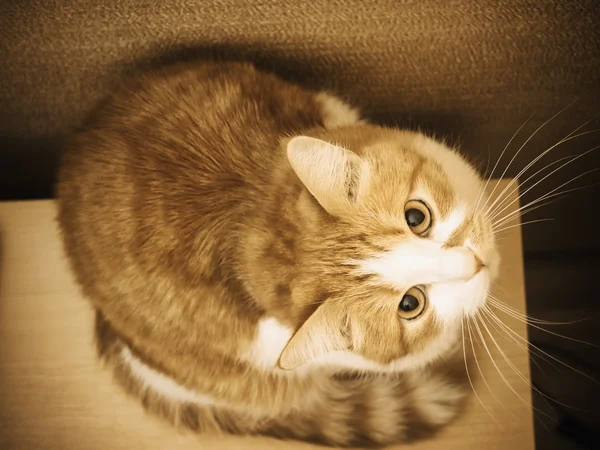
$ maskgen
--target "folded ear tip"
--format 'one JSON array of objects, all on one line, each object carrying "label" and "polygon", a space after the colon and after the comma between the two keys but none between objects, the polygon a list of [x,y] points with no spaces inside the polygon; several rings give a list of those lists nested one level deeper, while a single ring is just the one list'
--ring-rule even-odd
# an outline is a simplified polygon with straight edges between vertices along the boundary
[{"label": "folded ear tip", "polygon": [[291,152],[296,152],[313,148],[318,140],[307,136],[299,135],[291,138],[287,143],[286,149],[289,156]]},{"label": "folded ear tip", "polygon": [[292,364],[292,360],[291,362],[290,359],[286,357],[284,352],[279,358],[276,364],[276,365],[279,369],[286,370],[286,371],[295,369],[297,366],[296,364]]},{"label": "folded ear tip", "polygon": [[295,135],[288,140],[288,148],[290,145],[293,146],[302,143],[308,143],[315,139],[307,136],[301,135]]}]

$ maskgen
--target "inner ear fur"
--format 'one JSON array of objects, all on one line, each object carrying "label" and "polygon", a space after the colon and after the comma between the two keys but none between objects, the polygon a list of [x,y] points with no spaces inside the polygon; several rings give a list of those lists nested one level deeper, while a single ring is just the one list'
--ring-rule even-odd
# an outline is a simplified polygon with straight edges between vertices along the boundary
[{"label": "inner ear fur", "polygon": [[302,183],[327,212],[333,215],[341,215],[351,210],[354,204],[359,201],[368,177],[369,167],[366,161],[354,152],[337,145],[318,139],[306,136],[298,136],[291,139],[287,145],[287,156],[291,166]]},{"label": "inner ear fur", "polygon": [[330,353],[350,349],[350,339],[346,313],[341,310],[340,306],[331,301],[326,301],[311,315],[290,339],[280,356],[278,363],[279,367],[286,370],[291,370],[306,363],[311,360]]}]

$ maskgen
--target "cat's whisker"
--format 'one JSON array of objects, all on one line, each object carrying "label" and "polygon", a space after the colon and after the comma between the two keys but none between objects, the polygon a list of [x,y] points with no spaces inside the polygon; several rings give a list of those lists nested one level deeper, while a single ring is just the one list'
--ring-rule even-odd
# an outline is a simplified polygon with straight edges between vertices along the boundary
[{"label": "cat's whisker", "polygon": [[[563,197],[573,192],[598,186],[600,183],[594,183],[594,184],[567,189],[559,192],[546,194],[520,207],[512,212],[497,220],[493,225],[493,227],[498,227],[503,225],[517,217],[521,217],[537,209],[544,207],[562,200]],[[590,172],[600,170],[599,168],[588,171]]]},{"label": "cat's whisker", "polygon": [[[507,192],[519,179],[523,175],[536,163],[542,158],[555,148],[564,143],[582,136],[600,131],[600,129],[596,129],[574,135],[567,138],[564,138],[537,156],[520,171],[507,185],[485,212],[486,215],[492,215],[499,207],[497,202],[504,202],[509,195]],[[515,192],[515,189],[519,189],[518,185],[511,192]],[[577,154],[574,158],[581,156]]]},{"label": "cat's whisker", "polygon": [[[558,371],[560,369],[543,355],[538,353],[537,348],[531,344],[525,339],[509,327],[503,322],[499,318],[495,313],[486,306],[483,307],[489,315],[490,320],[489,325],[494,327],[500,334],[510,337],[513,342],[526,352],[531,350],[531,355],[539,358],[543,361],[551,366]],[[545,373],[536,361],[532,357],[532,360],[544,375],[546,375]]]},{"label": "cat's whisker", "polygon": [[498,309],[504,312],[508,315],[513,314],[515,318],[518,318],[528,322],[529,323],[535,323],[545,325],[570,325],[578,323],[589,319],[590,318],[585,318],[572,321],[562,322],[550,321],[539,319],[534,318],[528,315],[522,313],[518,310],[511,307],[494,296],[492,294],[488,294],[488,303]]},{"label": "cat's whisker", "polygon": [[[493,397],[496,401],[498,403],[503,407],[505,411],[508,411],[504,404],[499,400],[489,385],[480,366],[477,356],[475,348],[473,344],[474,337],[475,337],[471,330],[470,322],[467,320],[467,330],[469,335],[469,339],[471,344],[472,350],[476,364],[482,379],[487,388]],[[480,349],[484,349],[482,345],[478,340],[478,345]],[[514,415],[514,412],[511,413]]]},{"label": "cat's whisker", "polygon": [[527,324],[532,327],[544,332],[564,339],[583,344],[593,347],[600,348],[600,346],[589,342],[577,339],[548,330],[533,322],[519,317],[515,315],[514,316],[512,312],[504,311],[503,312],[510,316]]},{"label": "cat's whisker", "polygon": [[[572,131],[548,149],[539,155],[524,168],[513,179],[505,188],[499,196],[498,194],[496,201],[488,208],[488,212],[492,209],[495,203],[502,198],[507,189],[532,166],[536,162],[553,149],[558,146],[572,139],[596,132],[598,130],[592,130],[575,135],[578,131],[586,126],[593,121],[596,117],[600,116],[600,112]],[[573,102],[551,118],[540,127],[533,134],[523,145],[515,155],[513,159],[517,156],[518,152],[522,150],[523,146],[544,126],[555,117],[573,104]],[[508,168],[508,165],[501,177],[503,178]],[[488,199],[492,197],[492,194]],[[512,163],[512,161],[508,164]]]},{"label": "cat's whisker", "polygon": [[[535,204],[531,205],[527,204],[521,206],[514,211],[518,211],[517,217],[521,217],[526,214],[534,210],[548,205],[561,200],[560,194],[550,197],[541,200]],[[493,230],[502,225],[506,222],[505,217],[514,217],[507,215],[498,219],[494,222],[492,226]]]},{"label": "cat's whisker", "polygon": [[524,180],[519,182],[518,186],[515,186],[513,190],[505,194],[500,202],[493,210],[489,212],[488,217],[495,213],[505,202],[509,200],[513,194],[526,186],[528,182],[542,172],[563,161],[566,159],[572,159],[577,157],[579,155],[568,155],[570,156],[563,157],[549,163],[537,171],[533,174],[529,176]]},{"label": "cat's whisker", "polygon": [[529,381],[514,365],[507,356],[495,339],[492,334],[488,327],[488,325],[484,318],[485,315],[489,315],[491,314],[488,309],[482,307],[481,312],[484,314],[481,316],[482,323],[490,335],[490,337],[494,343],[502,357],[504,358],[507,363],[515,372],[520,379],[526,383],[530,385]]},{"label": "cat's whisker", "polygon": [[539,203],[545,200],[576,191],[589,188],[594,186],[598,184],[596,184],[568,189],[563,191],[557,192],[556,191],[580,178],[589,174],[596,171],[600,170],[600,168],[596,168],[585,172],[562,184],[549,192],[509,213],[502,218],[495,221],[493,225],[497,225],[507,219],[521,213],[524,209]]},{"label": "cat's whisker", "polygon": [[496,217],[503,212],[532,189],[536,187],[540,183],[561,169],[584,156],[600,147],[600,145],[594,147],[587,151],[579,155],[562,164],[557,168],[553,170],[548,174],[543,177],[531,186],[525,190],[508,204],[498,211],[496,211],[490,216],[490,220],[494,222],[495,216]]},{"label": "cat's whisker", "polygon": [[[487,330],[498,351],[518,377],[534,391],[541,395],[543,397],[545,397],[567,408],[579,411],[584,411],[569,405],[565,404],[554,399],[550,397],[546,394],[542,392],[536,387],[532,384],[528,378],[524,376],[512,362],[505,353],[491,334],[488,327],[486,322],[482,319],[482,324]],[[485,314],[491,314],[489,311],[481,311]],[[495,317],[492,314],[491,317]]]},{"label": "cat's whisker", "polygon": [[[507,192],[510,187],[516,184],[522,175],[537,162],[551,150],[561,143],[556,144],[535,158],[520,171],[508,184],[495,200],[485,213],[488,217],[495,215],[502,205],[506,206],[505,201],[509,199],[511,194],[519,190],[523,186],[516,185],[509,195]],[[598,147],[594,147],[583,154],[573,156],[571,160],[564,164],[564,166],[595,149]],[[593,130],[573,136],[567,140],[576,138],[586,134],[589,134],[600,130]],[[542,169],[542,171],[553,165],[552,163]],[[519,199],[525,194],[522,193],[516,197]],[[546,176],[547,177],[561,168],[559,168]],[[562,158],[561,160],[568,159],[566,158]]]},{"label": "cat's whisker", "polygon": [[[482,198],[497,167],[500,161],[508,148],[514,139],[523,128],[527,124],[534,114],[532,114],[517,130],[512,136],[501,153],[488,177],[484,186],[481,191],[477,202],[474,210],[477,211]],[[498,185],[499,181],[495,185],[490,197],[494,193]],[[483,207],[484,209],[489,200],[489,196]]]},{"label": "cat's whisker", "polygon": [[[542,199],[538,202],[534,202],[540,204],[531,204],[532,202],[526,204],[521,206],[515,210],[519,213],[517,217],[521,217],[530,212],[542,207],[550,205],[561,200],[561,196],[571,191],[569,190],[562,192],[555,195],[551,195],[547,197]],[[500,225],[504,222],[505,217],[508,217],[508,215],[497,219],[493,223],[492,227],[496,227]]]},{"label": "cat's whisker", "polygon": [[536,210],[554,203],[560,201],[561,199],[560,195],[562,195],[565,193],[561,193],[555,196],[551,196],[539,202],[539,204],[534,205],[530,206],[524,205],[524,207],[518,209],[518,214],[513,215],[504,217],[495,222],[492,227],[492,232],[505,225],[509,222],[516,218],[521,218],[527,214]]},{"label": "cat's whisker", "polygon": [[[492,227],[494,231],[497,228],[505,225],[513,220],[517,218],[521,218],[525,215],[537,209],[544,207],[553,203],[560,200],[560,196],[564,193],[560,193],[555,196],[549,196],[548,198],[537,201],[533,201],[528,204],[524,205],[513,211],[514,214],[510,213],[503,217],[497,220]],[[551,199],[554,197],[559,197],[557,198]]]},{"label": "cat's whisker", "polygon": [[[461,329],[463,345],[463,355],[467,377],[470,385],[475,396],[481,405],[484,409],[493,419],[501,428],[502,426],[491,412],[490,412],[481,399],[476,390],[469,371],[467,355],[466,354],[466,348],[465,333],[464,329],[465,325],[465,319],[463,318],[461,325]],[[476,360],[476,356],[474,353],[474,357]]]},{"label": "cat's whisker", "polygon": [[522,350],[525,352],[530,352],[531,357],[531,361],[547,379],[547,375],[540,365],[536,360],[537,357],[557,370],[559,368],[542,355],[539,354],[535,351],[515,338],[512,334],[501,328],[498,324],[492,321],[488,324],[501,335],[508,339],[509,338]]},{"label": "cat's whisker", "polygon": [[[508,204],[504,203],[506,200],[505,198],[502,202],[503,204],[495,207],[493,211],[487,214],[492,222],[496,221],[497,216],[499,215],[507,209],[513,204],[519,200],[532,189],[547,178],[565,166],[585,155],[590,152],[595,150],[600,147],[600,146],[597,146],[581,154],[575,156],[571,159],[556,169],[546,175],[531,186],[530,186],[518,195]],[[511,193],[519,189],[523,186],[517,186]],[[597,169],[593,169],[592,172]],[[512,181],[514,181],[518,178],[516,178]],[[586,174],[590,172],[585,173]]]},{"label": "cat's whisker", "polygon": [[[488,144],[488,156],[487,160],[486,167],[481,178],[485,179],[485,185],[480,188],[476,203],[475,204],[474,211],[477,211],[480,202],[484,194],[488,184],[494,173],[494,169],[487,175],[491,159],[491,155],[490,150]],[[496,163],[496,165],[498,164],[500,157]],[[509,143],[510,145],[510,140]]]},{"label": "cat's whisker", "polygon": [[[503,179],[511,165],[514,161],[517,156],[532,138],[543,128],[550,122],[557,117],[575,103],[575,101],[573,101],[553,116],[547,120],[535,130],[525,142],[521,146],[513,156],[505,168],[502,174],[498,180]],[[494,187],[488,198],[488,201],[492,197],[496,190],[499,185],[499,180]],[[486,201],[483,207],[484,210],[488,202]],[[526,124],[531,117],[525,122]],[[502,195],[500,193],[499,199]]]},{"label": "cat's whisker", "polygon": [[512,228],[519,227],[529,224],[544,222],[552,221],[555,219],[549,218],[542,218],[544,219],[540,219],[528,221],[517,224],[504,227],[503,227],[499,229],[493,229],[494,233],[498,234],[506,231]]},{"label": "cat's whisker", "polygon": [[[502,374],[496,365],[494,361],[494,358],[486,344],[485,348],[490,359],[496,368],[496,369],[504,381],[508,386],[509,388],[511,387],[502,375]],[[480,327],[476,324],[474,325],[477,327],[477,331],[479,334],[480,340],[485,341],[483,334],[479,328]],[[546,426],[542,420],[534,414],[534,417],[539,420],[543,427],[549,432],[548,428]],[[482,320],[484,319],[479,319]]]},{"label": "cat's whisker", "polygon": [[[577,131],[584,127],[596,117],[594,117],[572,131],[548,149],[539,155],[515,176],[511,182],[506,186],[502,192],[487,210],[488,213],[497,202],[519,177],[523,175],[528,168],[556,147],[570,140],[585,134],[589,134],[589,132],[582,133],[574,136]],[[533,132],[533,133],[523,144],[518,150],[508,164],[500,178],[501,179],[504,177],[509,167],[528,142],[547,124],[573,104],[575,102],[572,102],[552,117],[545,122]],[[495,191],[495,190],[490,195],[490,199]],[[487,205],[487,201],[484,207]]]},{"label": "cat's whisker", "polygon": [[523,313],[517,309],[512,307],[493,295],[494,294],[488,294],[488,300],[490,304],[499,308],[499,309],[508,311],[517,316],[535,323],[539,323],[549,325],[571,325],[591,319],[591,317],[585,317],[582,319],[572,320],[565,322],[557,322],[549,320],[538,319]]},{"label": "cat's whisker", "polygon": [[596,383],[600,383],[596,379],[585,373],[566,363],[547,352],[541,349],[528,341],[521,336],[513,330],[501,320],[498,316],[494,314],[493,316],[498,321],[497,323],[507,330],[509,330],[513,333],[519,338],[522,339],[538,351],[548,357],[562,365],[574,371]]},{"label": "cat's whisker", "polygon": [[[531,384],[506,356],[497,343],[485,322],[484,316],[475,316],[474,324],[481,338],[483,338],[483,334],[479,326],[479,321],[485,329],[495,345],[497,349],[501,354],[506,362],[520,378],[524,380],[531,388]],[[555,422],[558,422],[554,418],[535,407],[521,396],[508,381],[496,363],[488,348],[488,353],[493,364],[501,377],[507,386],[515,395],[518,398],[525,404],[533,410],[549,418]]]}]

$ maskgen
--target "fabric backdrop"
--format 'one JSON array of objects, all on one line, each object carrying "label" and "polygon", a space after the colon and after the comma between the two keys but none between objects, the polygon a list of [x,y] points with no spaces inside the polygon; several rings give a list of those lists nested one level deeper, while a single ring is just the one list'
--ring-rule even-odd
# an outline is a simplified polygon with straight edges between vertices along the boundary
[{"label": "fabric backdrop", "polygon": [[[568,109],[530,140],[506,174],[512,176],[536,155],[600,111],[600,2],[593,0],[514,0],[509,2],[462,0],[381,0],[250,1],[246,0],[111,0],[3,0],[0,4],[0,193],[2,199],[50,197],[60,144],[70,127],[79,124],[96,101],[127,71],[184,58],[206,56],[249,60],[309,87],[328,88],[361,107],[373,121],[424,129],[457,144],[483,168],[491,168],[514,132],[533,114],[507,151],[510,157],[540,124],[574,101]],[[529,218],[554,217],[555,222],[525,227],[526,251],[600,249],[600,235],[592,217],[600,191],[592,187],[533,214]],[[531,192],[543,193],[572,177],[600,164],[598,151],[584,157]],[[548,162],[600,145],[600,136],[592,134],[567,142],[542,161]],[[596,173],[578,180],[574,185],[587,185],[600,181]],[[600,127],[600,120],[593,120],[585,129]]]}]

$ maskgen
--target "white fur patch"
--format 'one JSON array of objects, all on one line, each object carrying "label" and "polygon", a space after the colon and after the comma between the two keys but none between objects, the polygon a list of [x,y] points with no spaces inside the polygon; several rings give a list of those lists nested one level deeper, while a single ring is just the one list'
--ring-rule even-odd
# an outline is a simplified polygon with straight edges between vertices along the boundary
[{"label": "white fur patch", "polygon": [[471,279],[465,282],[454,282],[434,284],[428,287],[428,298],[430,303],[435,310],[438,317],[442,320],[459,320],[466,315],[468,316],[472,315],[485,303],[491,282],[490,273],[490,269],[484,269]]},{"label": "white fur patch", "polygon": [[150,367],[134,356],[128,347],[124,347],[121,352],[121,358],[124,364],[129,367],[131,374],[141,382],[146,389],[150,389],[171,401],[179,403],[185,403],[187,402],[212,406],[216,405],[215,401],[211,396],[199,394],[180,385],[170,378]]},{"label": "white fur patch", "polygon": [[325,92],[317,93],[317,101],[321,104],[324,124],[325,128],[332,129],[344,126],[355,125],[361,122],[359,111],[357,109],[353,108],[338,98]]},{"label": "white fur patch", "polygon": [[466,212],[464,206],[460,205],[454,207],[448,217],[443,220],[436,221],[431,231],[431,239],[442,243],[446,243],[450,237],[464,221],[466,217]]},{"label": "white fur patch", "polygon": [[282,324],[276,319],[272,317],[260,319],[257,328],[255,338],[250,347],[249,351],[245,352],[240,358],[258,368],[265,369],[274,369],[282,352],[293,333],[292,329]]},{"label": "white fur patch", "polygon": [[387,283],[400,289],[404,290],[416,285],[424,285],[459,280],[466,281],[475,275],[478,267],[474,254],[467,248],[442,248],[441,244],[427,239],[419,239],[415,238],[408,242],[403,242],[384,254],[359,262],[360,273],[377,274]]}]

